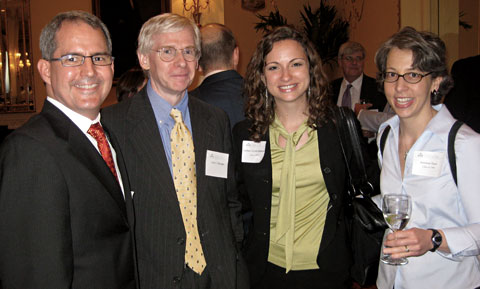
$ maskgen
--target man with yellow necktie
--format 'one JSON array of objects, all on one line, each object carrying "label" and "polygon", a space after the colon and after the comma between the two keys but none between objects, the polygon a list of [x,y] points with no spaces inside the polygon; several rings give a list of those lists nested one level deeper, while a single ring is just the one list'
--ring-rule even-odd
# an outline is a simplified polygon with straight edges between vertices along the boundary
[{"label": "man with yellow necktie", "polygon": [[140,285],[141,289],[174,288],[190,289],[225,288],[246,288],[248,282],[243,263],[237,248],[243,237],[240,215],[241,205],[237,199],[229,119],[223,111],[188,95],[187,88],[192,82],[201,52],[199,28],[190,20],[182,16],[167,13],[153,17],[144,24],[139,35],[137,53],[140,65],[149,75],[149,82],[140,92],[126,101],[105,109],[102,113],[102,121],[119,140],[121,148],[124,153],[130,186],[134,192],[133,199],[135,214],[135,235]]}]

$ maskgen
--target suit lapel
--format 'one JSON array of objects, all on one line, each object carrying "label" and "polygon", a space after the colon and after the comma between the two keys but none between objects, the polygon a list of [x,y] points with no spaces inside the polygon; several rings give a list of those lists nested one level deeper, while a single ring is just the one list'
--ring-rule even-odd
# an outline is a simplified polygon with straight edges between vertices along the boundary
[{"label": "suit lapel", "polygon": [[107,191],[117,204],[126,220],[126,208],[120,186],[101,156],[88,139],[72,121],[53,105],[47,101],[46,101],[42,112],[49,121],[57,135],[64,139],[68,144],[70,148],[70,152],[103,184]]},{"label": "suit lapel", "polygon": [[125,130],[131,134],[126,141],[126,145],[129,149],[125,153],[140,156],[139,158],[149,163],[143,166],[148,166],[155,177],[156,183],[151,186],[157,188],[163,192],[168,192],[164,196],[169,205],[178,207],[178,200],[176,195],[173,181],[160,134],[154,113],[147,95],[146,89],[143,89],[138,97],[133,97],[131,105],[127,114],[127,124]]}]

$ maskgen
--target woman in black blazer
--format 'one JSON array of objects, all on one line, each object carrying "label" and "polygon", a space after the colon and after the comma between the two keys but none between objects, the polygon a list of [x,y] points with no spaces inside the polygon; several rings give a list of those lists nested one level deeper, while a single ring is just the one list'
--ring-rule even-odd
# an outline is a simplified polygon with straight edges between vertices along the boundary
[{"label": "woman in black blazer", "polygon": [[[245,84],[247,99],[246,119],[235,126],[233,132],[239,185],[247,206],[254,212],[244,251],[249,269],[252,288],[310,288],[350,288],[351,280],[349,272],[352,262],[345,217],[346,185],[346,170],[330,108],[331,104],[327,92],[328,82],[322,68],[321,59],[308,39],[291,27],[279,27],[261,40],[248,66]],[[347,159],[351,158],[351,150],[347,148]]]}]

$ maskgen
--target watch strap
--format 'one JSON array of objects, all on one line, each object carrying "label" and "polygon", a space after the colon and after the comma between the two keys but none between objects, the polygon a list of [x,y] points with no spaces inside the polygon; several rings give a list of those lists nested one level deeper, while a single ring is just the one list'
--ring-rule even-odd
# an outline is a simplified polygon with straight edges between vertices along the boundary
[{"label": "watch strap", "polygon": [[[431,239],[433,246],[433,248],[428,251],[433,252],[434,252],[438,249],[442,242],[442,237],[440,233],[435,229],[430,228],[427,230],[431,230],[432,231],[432,235]],[[437,240],[438,239],[440,240]]]}]

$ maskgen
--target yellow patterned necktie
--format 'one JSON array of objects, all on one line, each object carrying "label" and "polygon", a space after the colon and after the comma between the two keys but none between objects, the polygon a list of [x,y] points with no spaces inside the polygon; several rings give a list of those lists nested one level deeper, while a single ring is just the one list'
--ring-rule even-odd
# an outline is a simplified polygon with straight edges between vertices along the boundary
[{"label": "yellow patterned necktie", "polygon": [[173,107],[170,113],[171,117],[176,121],[170,135],[171,141],[172,167],[174,183],[186,233],[185,263],[195,272],[201,275],[206,266],[206,262],[199,236],[197,224],[197,190],[194,146],[192,137],[182,118],[181,112]]}]

